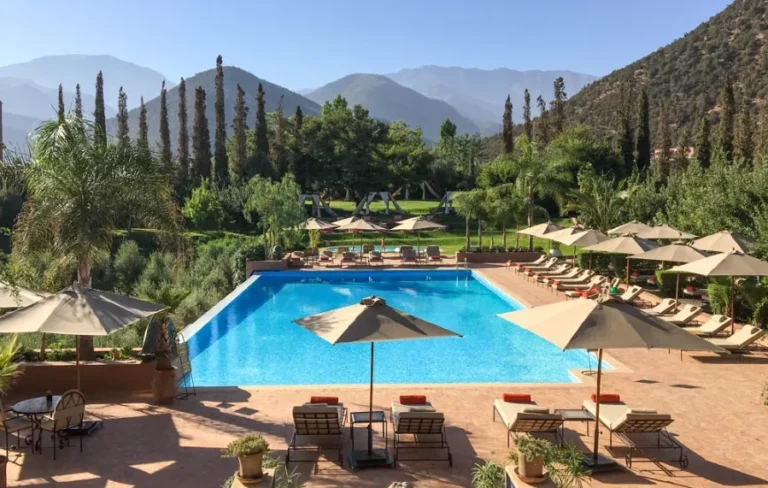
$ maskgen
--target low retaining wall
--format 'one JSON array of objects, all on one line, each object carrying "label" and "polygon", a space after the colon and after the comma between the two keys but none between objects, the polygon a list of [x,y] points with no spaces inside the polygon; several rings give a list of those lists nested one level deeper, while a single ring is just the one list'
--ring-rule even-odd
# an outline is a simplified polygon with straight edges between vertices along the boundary
[{"label": "low retaining wall", "polygon": [[489,252],[471,253],[457,252],[456,255],[457,263],[460,264],[465,261],[469,263],[505,263],[509,260],[516,262],[532,262],[541,256],[541,253],[535,252]]},{"label": "low retaining wall", "polygon": [[[130,393],[151,391],[151,387],[155,367],[154,362],[122,361],[81,362],[80,366],[81,382],[81,389],[86,395],[90,392],[107,393],[111,392]],[[33,362],[20,364],[20,373],[10,389],[14,395],[33,396],[43,395],[48,391],[59,394],[69,389],[77,388],[77,370],[74,362],[45,362],[37,363]]]},{"label": "low retaining wall", "polygon": [[269,260],[265,261],[246,261],[246,276],[249,277],[256,271],[282,271],[287,269],[288,265],[287,261],[283,260]]}]

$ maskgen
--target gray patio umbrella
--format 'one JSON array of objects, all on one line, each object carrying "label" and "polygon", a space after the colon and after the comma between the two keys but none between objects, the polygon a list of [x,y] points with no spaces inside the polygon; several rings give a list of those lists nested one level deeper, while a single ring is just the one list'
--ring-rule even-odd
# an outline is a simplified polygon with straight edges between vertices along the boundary
[{"label": "gray patio umbrella", "polygon": [[[625,349],[632,348],[645,349],[656,348],[727,353],[723,349],[676,326],[629,305],[616,302],[609,298],[602,298],[598,300],[575,300],[551,304],[498,315],[502,318],[539,336],[565,351],[571,349],[598,350],[598,360],[596,384],[596,417],[599,420],[603,349]],[[593,468],[615,465],[612,461],[601,463],[598,455],[599,443],[599,428],[595,426],[592,458],[586,462]]]},{"label": "gray patio umbrella", "polygon": [[735,232],[725,230],[694,240],[692,243],[693,247],[701,250],[710,252],[727,253],[735,249],[743,253],[747,253],[748,249],[753,243],[753,241]]},{"label": "gray patio umbrella", "polygon": [[629,233],[635,234],[641,232],[650,230],[652,227],[636,220],[633,220],[624,224],[609,230],[606,234],[613,235],[621,235]]},{"label": "gray patio umbrella", "polygon": [[349,232],[352,233],[361,233],[360,244],[360,255],[362,255],[363,250],[362,237],[362,233],[367,232],[375,232],[384,233],[389,232],[387,228],[374,224],[364,219],[357,219],[348,224],[339,226],[336,230]]},{"label": "gray patio umbrella", "polygon": [[37,293],[18,286],[14,286],[0,280],[0,309],[14,309],[27,306],[40,300],[49,295],[45,293]]},{"label": "gray patio umbrella", "polygon": [[401,222],[390,230],[392,231],[413,232],[417,232],[417,247],[419,253],[420,251],[420,235],[421,231],[438,230],[444,230],[446,226],[426,220],[422,217],[415,217]]},{"label": "gray patio umbrella", "polygon": [[[7,314],[0,317],[0,333],[24,333],[37,332],[81,336],[106,336],[140,320],[167,310],[167,306],[144,301],[108,292],[86,288],[75,282],[71,287],[49,296],[35,303]],[[80,358],[79,341],[76,340],[76,360],[78,389],[80,389]]]},{"label": "gray patio umbrella", "polygon": [[[389,306],[383,298],[373,296],[363,299],[357,304],[294,320],[295,323],[333,345],[347,343],[370,343],[370,378],[369,421],[372,417],[373,390],[374,378],[374,343],[386,341],[426,339],[441,337],[461,337],[461,335]],[[372,447],[372,423],[368,424],[368,452],[356,452],[351,455],[353,466],[362,464],[373,465],[390,464],[388,452],[375,452]]]},{"label": "gray patio umbrella", "polygon": [[659,226],[655,226],[647,230],[643,231],[637,232],[637,236],[647,239],[656,240],[676,240],[680,239],[685,240],[692,239],[696,237],[695,235],[675,228],[665,224]]},{"label": "gray patio umbrella", "polygon": [[[647,239],[643,239],[631,234],[618,237],[595,244],[584,248],[584,250],[592,252],[601,252],[617,254],[630,255],[639,254],[658,247],[659,245]],[[629,259],[626,259],[626,282],[628,287],[630,283],[630,264]]]},{"label": "gray patio umbrella", "polygon": [[336,229],[337,225],[328,223],[316,218],[312,217],[304,221],[303,228],[305,230],[317,230],[324,231]]}]

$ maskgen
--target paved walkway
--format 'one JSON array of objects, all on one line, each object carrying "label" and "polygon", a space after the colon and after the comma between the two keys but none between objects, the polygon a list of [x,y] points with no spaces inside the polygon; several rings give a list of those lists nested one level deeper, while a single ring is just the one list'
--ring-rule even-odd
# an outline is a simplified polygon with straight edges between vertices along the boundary
[{"label": "paved walkway", "polygon": [[[12,455],[7,471],[10,486],[137,487],[181,486],[214,488],[235,471],[236,460],[219,458],[219,450],[231,440],[246,433],[263,432],[276,452],[282,455],[291,433],[291,406],[307,401],[311,394],[338,395],[351,410],[365,410],[368,399],[367,387],[272,388],[207,391],[188,401],[178,401],[169,408],[151,406],[147,397],[118,398],[89,395],[89,415],[106,420],[104,429],[86,441],[82,455],[75,447],[63,450],[54,462],[50,448],[41,455]],[[695,354],[650,350],[609,351],[612,359],[624,366],[604,376],[604,392],[618,392],[628,404],[671,413],[676,420],[669,429],[685,447],[691,464],[683,471],[676,464],[635,461],[632,469],[595,477],[591,486],[628,486],[657,485],[681,487],[738,486],[768,486],[768,406],[763,405],[763,393],[768,377],[768,355],[755,355],[739,361],[708,354]],[[492,401],[506,391],[530,392],[539,404],[555,408],[578,408],[595,388],[590,377],[582,384],[525,386],[461,385],[446,388],[381,386],[375,390],[375,406],[385,410],[393,398],[402,393],[424,393],[448,417],[448,435],[454,455],[453,469],[445,463],[402,462],[398,470],[351,471],[326,460],[300,465],[302,487],[385,487],[393,481],[412,481],[419,487],[471,486],[471,467],[485,458],[502,461],[508,453],[503,426],[492,422]],[[480,272],[523,302],[534,306],[562,299],[498,266],[483,266]],[[582,448],[591,445],[582,424],[568,425],[567,438]],[[617,447],[613,453],[622,465],[626,450]],[[602,433],[601,446],[609,444],[607,432]],[[362,429],[355,440],[364,441]]]}]

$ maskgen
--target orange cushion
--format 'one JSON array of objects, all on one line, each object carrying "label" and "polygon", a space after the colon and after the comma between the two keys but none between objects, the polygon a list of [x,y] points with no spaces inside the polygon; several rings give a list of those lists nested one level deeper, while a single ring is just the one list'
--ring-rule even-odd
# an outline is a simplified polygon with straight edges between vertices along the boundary
[{"label": "orange cushion", "polygon": [[400,404],[405,405],[419,405],[426,404],[427,400],[426,395],[400,395],[399,400]]},{"label": "orange cushion", "polygon": [[531,402],[531,394],[511,393],[504,393],[502,397],[504,402],[519,403],[526,403]]},{"label": "orange cushion", "polygon": [[[609,393],[605,393],[600,395],[600,403],[617,403],[621,402],[619,394]],[[597,397],[594,392],[591,396],[591,401],[596,402]]]},{"label": "orange cushion", "polygon": [[311,396],[310,403],[318,403],[330,405],[338,405],[339,401],[339,397],[325,396]]}]

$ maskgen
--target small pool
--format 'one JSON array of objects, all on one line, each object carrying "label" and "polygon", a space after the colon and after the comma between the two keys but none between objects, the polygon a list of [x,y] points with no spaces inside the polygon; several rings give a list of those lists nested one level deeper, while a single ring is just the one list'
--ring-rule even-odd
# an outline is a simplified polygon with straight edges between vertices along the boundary
[{"label": "small pool", "polygon": [[[394,253],[399,253],[400,249],[400,246],[384,246],[384,252],[381,246],[374,246],[374,250],[381,252]],[[359,246],[343,246],[349,248],[350,252],[360,252],[362,248],[358,245]],[[335,253],[338,251],[338,247],[327,247],[329,248],[323,248]]]},{"label": "small pool", "polygon": [[346,344],[333,346],[290,321],[294,319],[357,303],[362,298],[372,295],[383,297],[393,306],[459,333],[465,337],[379,343],[376,347],[375,382],[387,384],[474,383],[567,383],[576,381],[568,369],[586,369],[597,362],[584,351],[563,352],[537,336],[499,318],[496,314],[524,308],[468,270],[447,270],[375,271],[333,271],[265,273],[250,283],[227,305],[206,322],[192,325],[187,339],[196,384],[204,386],[305,385],[328,384],[366,384],[369,379],[369,346],[365,344]]}]

